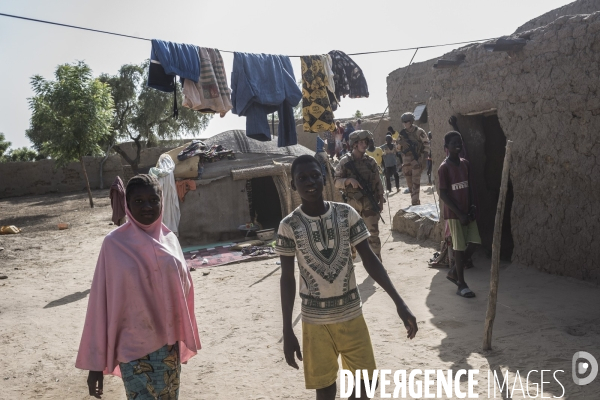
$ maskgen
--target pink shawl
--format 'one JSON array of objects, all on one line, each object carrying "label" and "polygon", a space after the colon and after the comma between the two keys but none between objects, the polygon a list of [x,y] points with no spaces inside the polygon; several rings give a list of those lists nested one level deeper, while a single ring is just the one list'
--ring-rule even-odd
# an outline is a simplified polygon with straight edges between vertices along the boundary
[{"label": "pink shawl", "polygon": [[167,345],[179,342],[180,362],[185,362],[195,355],[201,347],[194,311],[194,293],[192,279],[177,238],[162,222],[162,211],[158,220],[150,225],[142,225],[134,219],[126,206],[128,222],[108,234],[103,241],[92,283],[85,323],[75,366],[83,370],[102,371],[106,374],[121,376],[118,362],[128,362],[138,359]]}]

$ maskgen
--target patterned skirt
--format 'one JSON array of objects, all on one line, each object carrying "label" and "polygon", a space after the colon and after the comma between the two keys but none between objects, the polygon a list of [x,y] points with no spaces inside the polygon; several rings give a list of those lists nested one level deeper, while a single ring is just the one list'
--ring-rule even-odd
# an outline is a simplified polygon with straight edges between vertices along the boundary
[{"label": "patterned skirt", "polygon": [[120,363],[120,368],[128,400],[153,400],[157,399],[166,400],[177,400],[179,392],[181,366],[179,358],[179,353],[178,344],[173,345],[166,345],[142,358],[126,363]]}]

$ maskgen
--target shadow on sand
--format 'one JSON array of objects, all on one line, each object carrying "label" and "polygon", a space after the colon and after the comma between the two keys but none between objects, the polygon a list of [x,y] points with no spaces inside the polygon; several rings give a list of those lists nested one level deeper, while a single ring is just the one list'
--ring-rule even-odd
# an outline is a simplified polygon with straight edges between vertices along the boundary
[{"label": "shadow on sand", "polygon": [[90,292],[90,289],[88,289],[82,292],[76,292],[74,293],[53,301],[49,303],[45,306],[43,307],[44,309],[51,308],[64,305],[84,299]]},{"label": "shadow on sand", "polygon": [[[564,396],[568,398],[596,398],[598,387],[575,385],[571,377],[571,360],[574,353],[583,350],[599,356],[600,337],[600,289],[595,285],[569,278],[546,274],[533,268],[502,262],[500,268],[500,279],[496,317],[493,329],[492,351],[482,352],[484,325],[488,300],[491,259],[477,253],[474,257],[475,268],[466,270],[465,280],[478,297],[471,299],[462,298],[455,294],[457,287],[446,279],[448,268],[440,269],[432,279],[426,304],[433,316],[430,322],[445,335],[436,349],[444,365],[430,367],[444,369],[479,369],[479,393],[488,398],[488,370],[492,372],[490,383],[493,391],[493,370],[503,380],[500,375],[509,371],[509,392],[497,393],[495,398],[512,398],[513,384],[517,383],[514,398],[534,397],[541,380],[540,370],[551,370],[544,375],[544,396]],[[516,376],[518,370],[524,390],[529,387],[530,393],[522,392]],[[526,379],[528,372],[538,370],[531,373],[528,386]],[[558,370],[556,377],[565,390],[556,381],[552,374]],[[489,398],[494,398],[492,391]]]}]

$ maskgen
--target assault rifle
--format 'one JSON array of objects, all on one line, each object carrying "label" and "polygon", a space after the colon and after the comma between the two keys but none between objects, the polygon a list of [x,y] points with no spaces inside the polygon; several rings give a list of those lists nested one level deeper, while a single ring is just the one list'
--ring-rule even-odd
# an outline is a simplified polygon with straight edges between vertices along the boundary
[{"label": "assault rifle", "polygon": [[356,179],[362,188],[359,188],[360,191],[370,202],[374,211],[377,212],[380,217],[381,221],[385,224],[385,223],[381,215],[381,210],[377,202],[374,197],[374,194],[369,183],[365,181],[358,171],[355,164],[353,159],[343,165],[351,170],[356,177]]},{"label": "assault rifle", "polygon": [[417,145],[414,141],[409,139],[408,135],[404,130],[401,130],[400,134],[406,142],[408,145],[408,150],[407,150],[402,153],[406,154],[409,150],[411,152],[416,162],[419,158],[417,150]]}]

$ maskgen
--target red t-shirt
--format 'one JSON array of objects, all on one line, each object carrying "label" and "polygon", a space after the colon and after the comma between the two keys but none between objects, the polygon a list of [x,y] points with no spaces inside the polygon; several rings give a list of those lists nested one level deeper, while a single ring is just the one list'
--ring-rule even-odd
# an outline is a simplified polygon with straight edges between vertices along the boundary
[{"label": "red t-shirt", "polygon": [[[441,164],[438,170],[438,177],[439,189],[445,189],[454,203],[463,213],[467,214],[469,210],[469,163],[466,159],[460,158],[459,166],[455,164],[447,158]],[[444,203],[444,219],[459,219],[457,215]]]}]

